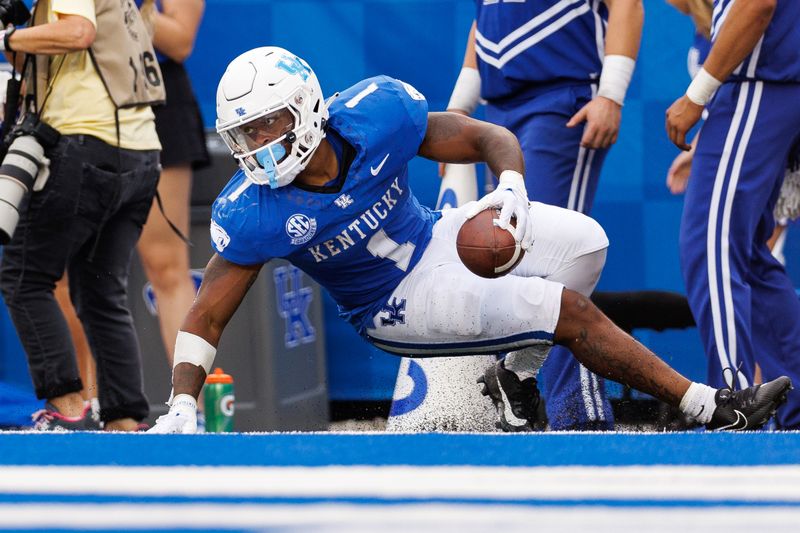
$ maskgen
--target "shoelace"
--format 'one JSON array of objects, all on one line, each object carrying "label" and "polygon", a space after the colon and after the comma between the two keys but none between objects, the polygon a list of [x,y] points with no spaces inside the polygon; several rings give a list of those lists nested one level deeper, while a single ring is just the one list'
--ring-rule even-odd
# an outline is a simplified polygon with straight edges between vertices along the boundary
[{"label": "shoelace", "polygon": [[[746,379],[746,377],[741,370],[742,363],[741,361],[735,370],[730,367],[725,367],[722,371],[723,381],[727,384],[727,389],[733,392],[740,390],[737,386],[736,378],[740,375]],[[727,374],[730,374],[730,380],[727,379]]]},{"label": "shoelace", "polygon": [[[737,381],[736,378],[740,375],[746,378],[741,370],[741,361],[735,370],[730,367],[727,367],[722,370],[723,379],[728,387],[719,390],[722,392],[728,391],[728,394],[720,394],[719,398],[720,402],[720,405],[727,405],[733,401],[734,397],[734,392],[741,390],[737,385]],[[730,379],[728,379],[728,375],[730,375]]]}]

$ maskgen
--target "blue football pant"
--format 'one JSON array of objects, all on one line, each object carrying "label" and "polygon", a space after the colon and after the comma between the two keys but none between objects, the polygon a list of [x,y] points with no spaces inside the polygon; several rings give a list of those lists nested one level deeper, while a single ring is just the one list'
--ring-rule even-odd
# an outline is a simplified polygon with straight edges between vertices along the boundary
[{"label": "blue football pant", "polygon": [[[584,85],[553,90],[528,101],[511,104],[487,106],[486,117],[488,121],[505,126],[518,137],[524,154],[526,171],[526,187],[531,199],[588,214],[592,206],[602,165],[608,150],[589,150],[579,146],[584,127],[566,128],[566,122],[592,98],[592,86]],[[554,346],[540,372],[540,388],[546,403],[547,413],[551,428],[555,430],[586,429],[613,429],[613,413],[606,394],[604,380],[589,371],[578,362],[566,348]]]},{"label": "blue football pant", "polygon": [[[752,384],[756,362],[761,366],[764,382],[787,374],[796,385],[800,384],[800,303],[784,268],[771,254],[766,245],[775,225],[772,212],[777,199],[791,149],[800,136],[800,85],[757,82],[724,83],[709,107],[709,116],[702,129],[687,190],[680,234],[681,263],[690,305],[695,316],[708,359],[708,382],[714,386],[726,386],[734,376],[736,386],[742,388]],[[789,392],[787,404],[777,412],[778,426],[800,429],[800,391]]]}]

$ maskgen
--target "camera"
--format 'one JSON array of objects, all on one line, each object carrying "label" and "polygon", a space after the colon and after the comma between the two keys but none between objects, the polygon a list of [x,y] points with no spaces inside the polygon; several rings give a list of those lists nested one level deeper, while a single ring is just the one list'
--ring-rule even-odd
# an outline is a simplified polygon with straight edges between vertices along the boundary
[{"label": "camera", "polygon": [[30,18],[30,12],[22,0],[0,0],[0,21],[4,28],[10,24],[15,26],[19,26],[27,22]]},{"label": "camera", "polygon": [[0,165],[0,245],[5,245],[10,241],[19,220],[19,208],[23,200],[33,187],[40,170],[44,165],[46,149],[54,148],[60,137],[59,132],[39,119],[38,114],[30,113],[11,130],[6,140],[8,150]]}]

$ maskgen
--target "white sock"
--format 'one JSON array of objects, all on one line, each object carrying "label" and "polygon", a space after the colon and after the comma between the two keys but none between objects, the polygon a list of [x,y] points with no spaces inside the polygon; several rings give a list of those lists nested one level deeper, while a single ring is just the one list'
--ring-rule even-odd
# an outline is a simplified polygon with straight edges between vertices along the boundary
[{"label": "white sock", "polygon": [[536,377],[548,354],[552,346],[546,345],[537,345],[510,352],[506,356],[503,362],[503,367],[515,373],[521,381],[530,377]]},{"label": "white sock", "polygon": [[681,412],[695,419],[702,424],[708,423],[711,419],[716,406],[715,396],[718,390],[707,385],[693,382],[682,399],[679,406]]}]

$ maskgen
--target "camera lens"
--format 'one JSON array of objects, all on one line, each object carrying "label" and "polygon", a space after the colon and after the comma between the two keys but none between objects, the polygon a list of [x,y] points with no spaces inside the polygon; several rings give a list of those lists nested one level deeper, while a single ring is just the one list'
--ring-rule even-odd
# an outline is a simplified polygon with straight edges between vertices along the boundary
[{"label": "camera lens", "polygon": [[44,152],[43,148],[33,136],[25,135],[15,139],[0,166],[0,245],[6,244],[10,241],[19,220],[19,208],[25,196],[33,186]]}]

